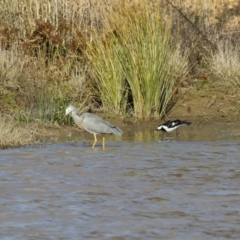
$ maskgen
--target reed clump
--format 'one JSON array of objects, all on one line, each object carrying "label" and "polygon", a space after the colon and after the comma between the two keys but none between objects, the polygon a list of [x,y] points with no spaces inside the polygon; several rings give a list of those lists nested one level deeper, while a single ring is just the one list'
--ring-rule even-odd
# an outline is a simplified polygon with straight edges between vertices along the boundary
[{"label": "reed clump", "polygon": [[136,5],[124,4],[114,7],[115,11],[109,16],[107,32],[104,36],[99,38],[99,34],[95,36],[95,41],[89,43],[86,55],[89,61],[93,75],[95,88],[101,96],[103,106],[127,114],[131,113],[135,118],[147,120],[163,116],[170,101],[177,86],[177,80],[185,76],[188,68],[187,58],[187,54],[182,51],[180,41],[174,41],[171,37],[171,27],[169,22],[165,22],[161,17],[158,11],[154,11],[145,1]]}]

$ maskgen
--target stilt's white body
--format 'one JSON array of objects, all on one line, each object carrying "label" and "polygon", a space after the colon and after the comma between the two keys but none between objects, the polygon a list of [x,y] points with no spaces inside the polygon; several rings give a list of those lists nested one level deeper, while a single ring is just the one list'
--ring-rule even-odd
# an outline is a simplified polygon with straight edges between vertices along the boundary
[{"label": "stilt's white body", "polygon": [[175,130],[181,126],[186,125],[190,125],[191,123],[186,121],[176,120],[172,121],[168,121],[161,125],[157,126],[158,127],[154,130],[158,131],[171,132]]}]

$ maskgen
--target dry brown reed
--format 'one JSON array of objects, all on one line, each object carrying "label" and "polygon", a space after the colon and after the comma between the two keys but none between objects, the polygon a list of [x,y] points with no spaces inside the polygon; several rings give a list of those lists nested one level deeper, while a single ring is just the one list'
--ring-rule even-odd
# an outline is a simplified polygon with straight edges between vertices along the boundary
[{"label": "dry brown reed", "polygon": [[39,142],[38,138],[39,138],[37,127],[32,125],[24,126],[18,125],[20,124],[11,119],[5,117],[1,117],[0,120],[0,148],[18,147],[19,146],[27,145]]},{"label": "dry brown reed", "polygon": [[240,87],[240,70],[239,66],[240,62],[240,46],[239,44],[234,46],[230,43],[229,44],[229,40],[225,40],[220,42],[219,42],[217,51],[213,52],[206,60],[207,60],[207,65],[206,70],[211,77],[215,84],[215,85],[229,88],[230,89],[235,89],[239,87]]}]

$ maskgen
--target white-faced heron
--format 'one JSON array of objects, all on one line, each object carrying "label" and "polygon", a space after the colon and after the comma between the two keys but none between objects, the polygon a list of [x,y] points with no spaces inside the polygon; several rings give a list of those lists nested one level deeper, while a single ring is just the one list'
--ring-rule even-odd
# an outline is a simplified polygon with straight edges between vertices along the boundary
[{"label": "white-faced heron", "polygon": [[84,129],[90,133],[94,135],[94,141],[92,146],[93,150],[97,142],[97,138],[96,135],[98,134],[102,135],[102,139],[103,149],[105,149],[105,139],[104,135],[114,135],[121,136],[123,132],[122,131],[122,130],[107,121],[96,115],[89,113],[84,113],[80,116],[77,115],[77,110],[73,105],[69,105],[66,109],[66,111],[65,116],[69,114],[73,117],[74,121],[78,126],[80,128]]}]

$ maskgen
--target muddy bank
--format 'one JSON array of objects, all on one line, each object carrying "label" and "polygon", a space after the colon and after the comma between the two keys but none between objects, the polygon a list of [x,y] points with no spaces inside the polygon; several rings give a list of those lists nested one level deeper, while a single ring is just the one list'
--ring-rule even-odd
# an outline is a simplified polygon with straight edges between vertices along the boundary
[{"label": "muddy bank", "polygon": [[[155,138],[154,131],[155,127],[165,121],[177,119],[186,120],[190,121],[192,123],[190,127],[184,127],[179,130],[181,134],[180,140],[215,140],[228,139],[235,140],[239,138],[240,134],[240,123],[239,119],[240,105],[240,90],[239,93],[227,95],[221,94],[216,95],[208,92],[209,93],[195,95],[191,93],[183,94],[165,118],[161,120],[147,121],[137,121],[131,118],[119,117],[106,117],[107,115],[96,113],[99,115],[122,129],[124,133],[122,138],[135,135],[141,133],[140,135],[153,135],[145,138]],[[75,139],[92,141],[93,138],[91,134],[74,126],[61,126],[57,127],[43,127],[39,132],[41,140],[53,142],[60,141],[70,141]],[[161,132],[157,134],[161,137]]]},{"label": "muddy bank", "polygon": [[[223,122],[207,122],[203,123],[199,122],[194,122],[194,120],[190,126],[184,126],[178,129],[178,136],[174,131],[170,134],[166,134],[162,132],[156,132],[155,128],[160,121],[153,121],[151,122],[143,122],[132,125],[128,125],[119,123],[118,126],[122,129],[124,134],[120,137],[112,136],[106,136],[107,147],[109,142],[121,141],[134,142],[146,142],[171,141],[210,141],[227,140],[231,141],[240,140],[240,122],[233,122],[229,123]],[[43,139],[45,143],[62,142],[74,142],[80,144],[86,145],[87,144],[90,148],[93,141],[93,135],[86,132],[86,131],[78,129],[77,127],[60,127],[62,128],[54,129],[50,128],[46,130],[47,135],[42,135]],[[102,138],[98,137],[97,149],[101,146]]]},{"label": "muddy bank", "polygon": [[[185,127],[180,129],[180,138],[177,140],[219,140],[223,139],[228,140],[238,140],[240,135],[240,123],[239,119],[240,107],[240,91],[237,91],[233,94],[227,94],[215,91],[196,92],[192,91],[182,92],[181,96],[171,110],[165,117],[164,119],[151,121],[137,121],[134,119],[121,116],[116,117],[110,116],[106,113],[95,113],[97,114],[119,127],[123,130],[124,134],[121,138],[123,140],[142,141],[149,139],[156,141],[161,137],[161,133],[153,133],[156,126],[168,120],[180,119],[189,121],[192,123],[190,127]],[[13,127],[9,127],[9,134],[7,131],[2,138],[3,143],[1,148],[16,147],[27,145],[39,145],[47,143],[53,143],[61,141],[79,141],[92,143],[93,136],[85,131],[80,129],[75,126],[42,125],[39,123],[37,124],[21,124],[17,124]],[[114,141],[114,136],[109,138]],[[3,129],[6,129],[6,125],[3,125]],[[25,140],[28,135],[28,141],[22,141]],[[13,134],[15,130],[17,134]],[[174,133],[172,136],[175,137]]]},{"label": "muddy bank", "polygon": [[170,118],[174,118],[179,117],[188,119],[198,123],[206,123],[210,124],[215,123],[222,123],[226,122],[230,123],[239,121],[240,105],[240,91],[238,90],[229,92],[224,89],[212,89],[204,91],[197,91],[195,90],[191,91],[190,89],[183,93],[168,115]]}]

